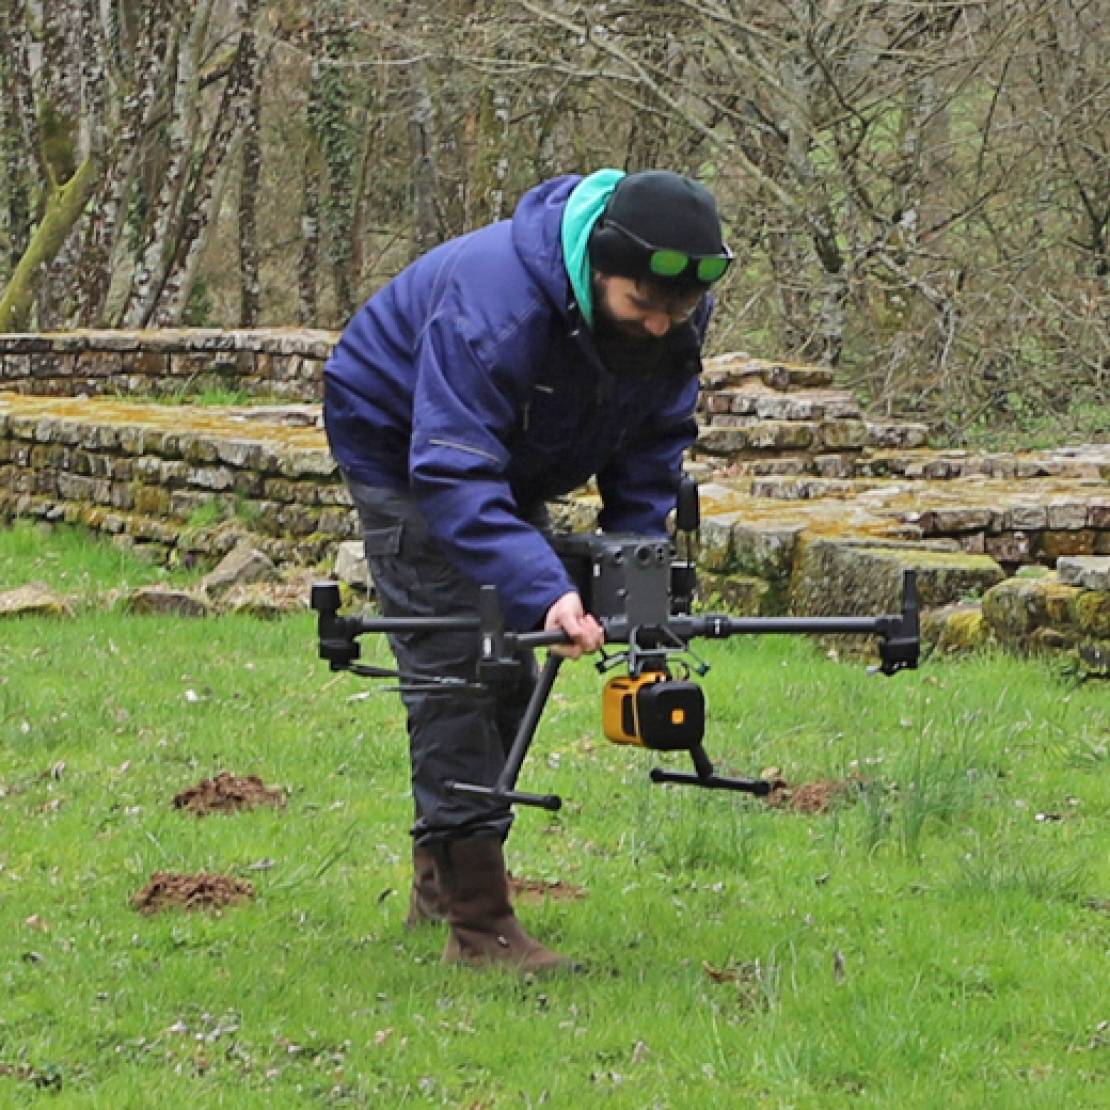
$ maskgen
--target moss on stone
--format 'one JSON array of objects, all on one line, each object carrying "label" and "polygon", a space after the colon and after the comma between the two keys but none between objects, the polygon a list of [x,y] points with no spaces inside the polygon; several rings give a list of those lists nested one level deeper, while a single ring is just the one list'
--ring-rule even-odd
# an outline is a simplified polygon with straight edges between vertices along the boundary
[{"label": "moss on stone", "polygon": [[954,654],[972,651],[983,647],[990,639],[989,630],[984,620],[981,607],[977,605],[956,605],[928,611],[922,616],[922,636],[925,641],[932,644],[936,651],[945,654]]},{"label": "moss on stone", "polygon": [[1073,613],[1076,626],[1087,636],[1110,639],[1110,591],[1100,590],[1080,590],[1075,593],[1072,604]]},{"label": "moss on stone", "polygon": [[1016,644],[1031,636],[1037,629],[1050,628],[1065,634],[1073,628],[1076,620],[1075,603],[1079,589],[1060,584],[1054,576],[1037,579],[1012,578],[989,590],[983,600],[984,617],[994,632],[1006,643]]},{"label": "moss on stone", "polygon": [[816,540],[803,543],[795,562],[790,591],[792,612],[820,615],[843,614],[875,615],[900,610],[905,570],[916,570],[921,605],[925,608],[944,606],[978,593],[1000,582],[1005,575],[996,562],[985,555],[940,551],[909,545],[856,544],[844,541]]},{"label": "moss on stone", "polygon": [[757,616],[771,614],[774,610],[773,592],[770,584],[764,580],[755,576],[735,574],[720,574],[701,572],[699,576],[699,596],[702,607],[715,609],[722,607],[739,616]]}]

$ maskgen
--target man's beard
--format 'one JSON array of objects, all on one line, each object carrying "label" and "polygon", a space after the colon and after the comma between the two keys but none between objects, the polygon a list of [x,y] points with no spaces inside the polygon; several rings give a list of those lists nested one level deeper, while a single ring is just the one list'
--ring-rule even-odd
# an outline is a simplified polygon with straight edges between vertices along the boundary
[{"label": "man's beard", "polygon": [[631,332],[609,312],[603,296],[595,296],[593,338],[601,360],[608,370],[617,375],[633,374],[648,375],[659,369],[667,350],[666,336],[656,337],[645,331]]}]

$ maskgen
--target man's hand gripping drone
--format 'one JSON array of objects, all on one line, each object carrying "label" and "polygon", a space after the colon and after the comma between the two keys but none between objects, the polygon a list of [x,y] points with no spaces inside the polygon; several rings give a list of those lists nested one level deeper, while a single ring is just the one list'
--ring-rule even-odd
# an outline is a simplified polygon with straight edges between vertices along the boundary
[{"label": "man's hand gripping drone", "polygon": [[[688,646],[692,639],[768,634],[828,634],[878,637],[881,673],[888,675],[917,666],[919,655],[919,611],[914,571],[904,572],[901,613],[874,617],[745,618],[691,612],[696,584],[692,538],[700,522],[696,483],[683,479],[678,500],[675,529],[685,537],[685,559],[676,558],[676,546],[666,539],[630,535],[576,534],[555,536],[551,541],[574,580],[586,607],[603,625],[607,647],[623,644],[620,650],[604,653],[596,666],[600,673],[622,666],[624,674],[609,679],[603,691],[603,731],[610,741],[661,751],[688,750],[693,761],[694,773],[653,768],[650,780],[767,795],[773,786],[766,780],[719,776],[704,750],[705,705],[702,690],[688,675],[703,676],[710,668]],[[339,615],[340,593],[335,582],[315,583],[310,604],[318,614],[319,655],[335,670],[347,670],[367,677],[400,679],[398,688],[451,695],[486,694],[519,674],[522,651],[568,642],[563,631],[516,632],[504,629],[494,587],[481,588],[478,617],[368,618]],[[359,663],[359,637],[365,634],[472,629],[480,639],[480,658],[473,683],[432,675],[406,675]],[[518,792],[516,783],[564,657],[549,652],[498,780],[493,786],[460,782],[446,784],[451,791],[487,797],[494,801],[558,810],[562,803],[558,795]],[[688,677],[675,678],[675,666]]]}]

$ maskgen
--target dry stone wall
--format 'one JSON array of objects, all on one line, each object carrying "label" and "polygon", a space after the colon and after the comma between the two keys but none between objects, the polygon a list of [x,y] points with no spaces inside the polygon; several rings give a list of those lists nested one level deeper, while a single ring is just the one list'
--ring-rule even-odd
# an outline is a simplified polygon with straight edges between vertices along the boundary
[{"label": "dry stone wall", "polygon": [[85,524],[159,556],[186,560],[225,553],[245,534],[254,535],[262,548],[278,563],[314,563],[327,556],[337,541],[358,536],[357,517],[318,427],[316,413],[298,409],[251,412],[222,408],[197,409],[90,399],[82,402],[0,394],[0,513]]},{"label": "dry stone wall", "polygon": [[209,329],[168,329],[164,330],[114,331],[91,330],[49,334],[0,334],[0,390],[47,396],[188,396],[215,389],[232,390],[254,396],[308,402],[321,400],[323,366],[337,338],[337,332],[301,329],[267,329],[228,331]]},{"label": "dry stone wall", "polygon": [[[1050,582],[1011,588],[1012,575],[1028,567],[1052,571],[1061,560],[1086,559],[1110,565],[1110,443],[1019,454],[929,450],[923,425],[870,419],[827,370],[730,355],[706,361],[697,443],[688,464],[702,482],[701,562],[706,589],[750,613],[871,611],[895,609],[902,569],[917,569],[940,642],[978,642],[969,632],[999,623],[999,642],[1020,642],[1024,626],[1002,617],[1021,609],[1001,602],[967,612],[968,597],[1021,598],[1055,589]],[[222,556],[246,536],[280,565],[330,562],[339,544],[358,537],[358,522],[320,429],[318,396],[333,333],[276,330],[220,332],[182,331],[0,336],[0,516],[81,522],[162,559],[187,561]],[[1080,649],[1096,660],[1110,656],[1110,633],[1103,634],[1106,585],[1067,582],[1070,622],[1061,632],[1039,632],[1032,644]],[[135,396],[184,396],[215,386],[287,402],[234,408],[138,403]],[[593,527],[597,495],[587,490],[556,507],[562,525]]]}]

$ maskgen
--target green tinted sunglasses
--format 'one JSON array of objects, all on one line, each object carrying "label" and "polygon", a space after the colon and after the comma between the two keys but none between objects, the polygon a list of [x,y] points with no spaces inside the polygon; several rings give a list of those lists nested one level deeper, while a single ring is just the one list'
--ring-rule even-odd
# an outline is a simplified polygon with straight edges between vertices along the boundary
[{"label": "green tinted sunglasses", "polygon": [[722,278],[729,268],[734,256],[726,244],[721,255],[697,256],[673,249],[655,247],[610,218],[605,224],[614,228],[645,251],[648,256],[648,267],[651,273],[660,277],[673,278],[686,274],[692,267],[698,281],[710,285]]}]

